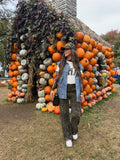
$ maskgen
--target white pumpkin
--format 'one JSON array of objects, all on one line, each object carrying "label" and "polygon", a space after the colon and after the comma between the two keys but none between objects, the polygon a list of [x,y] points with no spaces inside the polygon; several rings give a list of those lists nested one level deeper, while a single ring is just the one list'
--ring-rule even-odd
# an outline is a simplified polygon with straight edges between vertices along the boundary
[{"label": "white pumpkin", "polygon": [[23,103],[24,102],[24,98],[18,98],[17,101],[17,103]]},{"label": "white pumpkin", "polygon": [[23,43],[21,43],[21,49],[25,49],[25,44]]},{"label": "white pumpkin", "polygon": [[49,73],[45,73],[44,76],[44,78],[48,80],[48,79],[52,78],[51,77]]},{"label": "white pumpkin", "polygon": [[38,91],[38,97],[45,97],[45,93],[44,90],[40,90],[42,91]]},{"label": "white pumpkin", "polygon": [[41,59],[45,59],[46,57],[44,53],[40,53],[40,57]]},{"label": "white pumpkin", "polygon": [[27,89],[28,85],[29,84],[22,84],[22,89]]},{"label": "white pumpkin", "polygon": [[22,88],[22,92],[26,93],[27,91],[27,89]]},{"label": "white pumpkin", "polygon": [[46,103],[37,103],[36,105],[36,109],[40,109],[44,107],[45,105],[46,107]]},{"label": "white pumpkin", "polygon": [[46,85],[47,83],[47,82],[44,78],[40,78],[39,83],[43,85]]},{"label": "white pumpkin", "polygon": [[19,66],[18,67],[19,71],[20,69],[24,69],[22,65],[21,65]]},{"label": "white pumpkin", "polygon": [[40,64],[39,67],[41,70],[46,70],[46,66],[44,64]]},{"label": "white pumpkin", "polygon": [[47,66],[51,64],[52,64],[52,58],[46,58],[43,62],[44,65]]},{"label": "white pumpkin", "polygon": [[19,54],[21,54],[19,55],[23,57],[27,56],[27,50],[23,49],[21,50],[20,50]]},{"label": "white pumpkin", "polygon": [[21,75],[17,75],[17,80],[21,80]]},{"label": "white pumpkin", "polygon": [[18,81],[18,85],[22,85],[24,82],[25,81],[19,80]]},{"label": "white pumpkin", "polygon": [[22,73],[26,73],[27,71],[27,69],[20,69],[19,72]]},{"label": "white pumpkin", "polygon": [[21,35],[20,38],[21,41],[23,41],[25,37],[25,35]]},{"label": "white pumpkin", "polygon": [[18,85],[17,88],[18,91],[21,91],[22,90],[22,86],[20,85]]},{"label": "white pumpkin", "polygon": [[45,103],[45,98],[43,97],[39,98],[38,97],[38,102],[41,103]]},{"label": "white pumpkin", "polygon": [[26,59],[22,59],[21,61],[21,65],[24,67],[27,66],[27,60]]},{"label": "white pumpkin", "polygon": [[28,73],[23,73],[22,76],[22,80],[24,81],[28,80]]}]

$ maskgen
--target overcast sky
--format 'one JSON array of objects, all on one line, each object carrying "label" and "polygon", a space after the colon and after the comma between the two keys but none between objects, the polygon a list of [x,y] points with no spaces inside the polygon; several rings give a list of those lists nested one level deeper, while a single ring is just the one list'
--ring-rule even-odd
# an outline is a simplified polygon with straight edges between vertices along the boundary
[{"label": "overcast sky", "polygon": [[77,0],[77,16],[82,22],[86,24],[99,35],[107,33],[109,31],[117,29],[119,32],[120,30],[120,0]]},{"label": "overcast sky", "polygon": [[[98,35],[104,34],[113,29],[113,30],[117,29],[116,30],[120,31],[120,0],[77,0],[77,17],[84,23],[88,26],[98,34],[100,34]],[[17,1],[19,0],[15,0]],[[12,7],[13,9],[13,6]]]}]

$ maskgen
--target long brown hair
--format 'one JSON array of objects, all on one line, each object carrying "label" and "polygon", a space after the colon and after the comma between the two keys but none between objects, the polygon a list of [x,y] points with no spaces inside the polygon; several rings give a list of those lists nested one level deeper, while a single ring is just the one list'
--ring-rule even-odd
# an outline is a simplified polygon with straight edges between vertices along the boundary
[{"label": "long brown hair", "polygon": [[[73,63],[73,65],[79,77],[79,79],[82,83],[82,78],[80,70],[81,70],[79,63],[79,59],[77,54],[74,49],[71,49],[71,60]],[[58,79],[59,79],[63,72],[64,67],[66,63],[66,60],[65,53],[63,53],[60,63],[59,68],[59,75]]]}]

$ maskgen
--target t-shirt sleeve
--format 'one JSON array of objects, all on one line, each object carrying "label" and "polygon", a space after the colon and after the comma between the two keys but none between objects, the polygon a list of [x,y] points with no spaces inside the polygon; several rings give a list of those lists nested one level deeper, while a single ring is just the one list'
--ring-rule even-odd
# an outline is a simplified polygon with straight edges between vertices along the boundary
[{"label": "t-shirt sleeve", "polygon": [[81,64],[82,63],[78,63],[80,64],[80,70],[82,70],[83,72],[84,68]]},{"label": "t-shirt sleeve", "polygon": [[59,72],[59,66],[57,65],[56,73],[57,72]]}]

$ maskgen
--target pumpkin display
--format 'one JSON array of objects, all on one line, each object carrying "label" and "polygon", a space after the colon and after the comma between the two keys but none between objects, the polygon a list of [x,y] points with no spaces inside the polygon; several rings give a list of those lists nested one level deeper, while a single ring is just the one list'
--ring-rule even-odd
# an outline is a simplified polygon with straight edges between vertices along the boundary
[{"label": "pumpkin display", "polygon": [[51,88],[50,86],[46,86],[44,89],[44,90],[46,94],[50,94]]},{"label": "pumpkin display", "polygon": [[54,109],[54,113],[56,114],[60,114],[60,107],[58,106],[57,105]]},{"label": "pumpkin display", "polygon": [[46,103],[37,103],[36,105],[36,109],[41,109],[46,106]]},{"label": "pumpkin display", "polygon": [[54,71],[54,69],[52,65],[49,65],[47,68],[48,73],[51,73],[51,75]]},{"label": "pumpkin display", "polygon": [[56,45],[57,49],[59,52],[64,52],[60,49],[65,46],[66,42],[64,41],[58,41]]},{"label": "pumpkin display", "polygon": [[23,49],[21,50],[20,50],[19,54],[21,54],[19,55],[23,57],[27,56],[27,52],[28,54],[27,50]]},{"label": "pumpkin display", "polygon": [[81,48],[77,48],[76,52],[79,58],[83,58],[85,53],[84,51],[85,50]]},{"label": "pumpkin display", "polygon": [[80,62],[81,63],[83,67],[85,67],[89,65],[89,62],[87,58],[83,58]]},{"label": "pumpkin display", "polygon": [[61,32],[57,32],[56,35],[57,38],[60,39],[64,36],[63,35]]},{"label": "pumpkin display", "polygon": [[18,59],[17,58],[17,54],[15,53],[11,55],[11,59],[14,60]]},{"label": "pumpkin display", "polygon": [[49,53],[52,54],[55,52],[55,48],[53,48],[53,45],[50,45],[48,48]]},{"label": "pumpkin display", "polygon": [[82,32],[76,32],[75,36],[78,41],[82,42],[84,37],[84,33]]},{"label": "pumpkin display", "polygon": [[47,108],[49,112],[53,112],[55,108],[55,105],[54,107],[52,102],[48,102],[50,103],[47,103],[46,108]]}]

